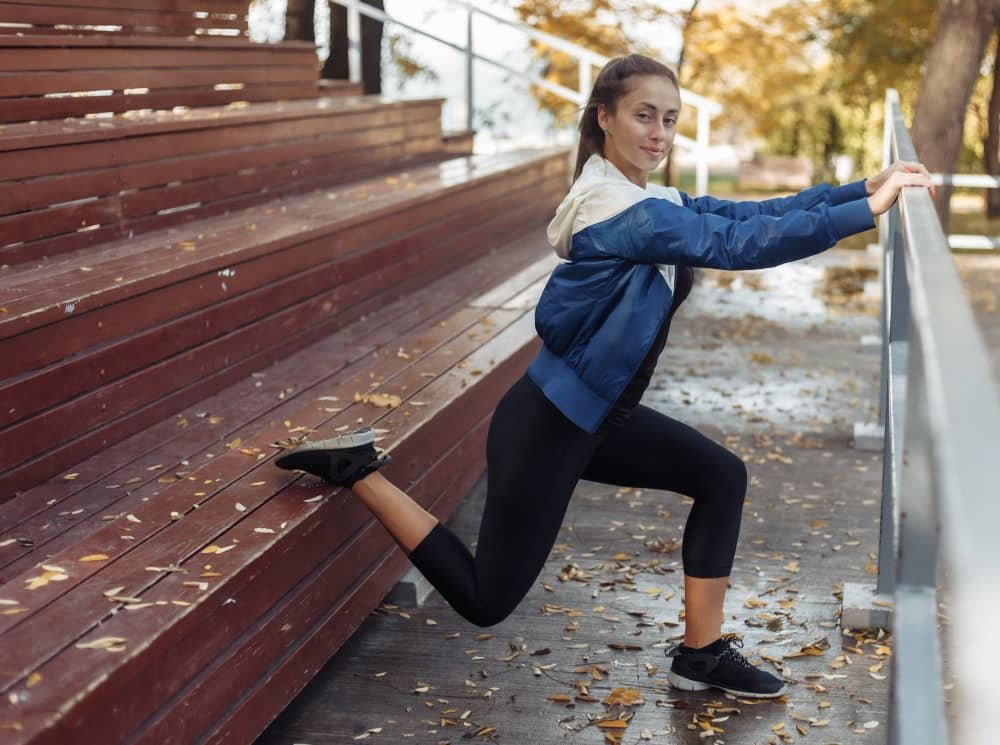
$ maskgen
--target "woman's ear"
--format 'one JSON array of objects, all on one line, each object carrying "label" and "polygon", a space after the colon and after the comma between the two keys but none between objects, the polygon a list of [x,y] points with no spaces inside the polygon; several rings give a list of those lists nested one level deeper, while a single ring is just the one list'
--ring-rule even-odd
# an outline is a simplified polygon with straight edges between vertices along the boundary
[{"label": "woman's ear", "polygon": [[608,117],[606,108],[605,104],[601,103],[602,104],[598,104],[597,111],[597,121],[599,126],[602,130],[606,130]]}]

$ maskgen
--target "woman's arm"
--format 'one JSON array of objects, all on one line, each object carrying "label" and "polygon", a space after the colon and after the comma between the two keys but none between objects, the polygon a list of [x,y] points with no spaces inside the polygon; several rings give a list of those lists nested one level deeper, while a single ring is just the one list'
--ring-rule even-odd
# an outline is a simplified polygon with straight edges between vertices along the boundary
[{"label": "woman's arm", "polygon": [[755,215],[736,220],[709,213],[698,213],[660,198],[647,198],[610,219],[590,227],[574,237],[574,258],[583,259],[613,255],[639,263],[683,264],[723,269],[756,269],[770,267],[816,254],[830,247],[843,237],[875,227],[868,201],[862,199],[835,206],[822,203],[809,210],[792,210],[781,216]]},{"label": "woman's arm", "polygon": [[933,189],[925,171],[900,167],[887,173],[871,196],[836,205],[820,204],[808,210],[792,210],[781,216],[755,215],[742,220],[733,220],[718,215],[698,213],[659,197],[643,199],[613,217],[589,227],[574,236],[574,258],[582,260],[615,256],[639,263],[683,264],[724,269],[752,269],[770,267],[819,253],[845,237],[874,227],[873,216],[886,212],[896,200],[902,188],[915,186]]},{"label": "woman's arm", "polygon": [[866,180],[861,180],[834,187],[824,183],[805,189],[794,195],[757,201],[729,201],[707,196],[693,198],[683,192],[679,192],[684,206],[699,214],[713,214],[735,220],[740,220],[759,215],[780,216],[797,209],[808,210],[819,204],[837,205],[863,198],[870,193],[866,189]]}]

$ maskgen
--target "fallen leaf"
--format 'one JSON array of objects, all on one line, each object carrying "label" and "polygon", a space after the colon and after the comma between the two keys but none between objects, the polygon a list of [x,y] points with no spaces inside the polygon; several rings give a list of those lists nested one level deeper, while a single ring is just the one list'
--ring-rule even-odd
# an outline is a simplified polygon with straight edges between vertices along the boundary
[{"label": "fallen leaf", "polygon": [[106,649],[110,651],[124,651],[127,639],[119,637],[102,637],[91,641],[77,643],[74,647],[82,649]]},{"label": "fallen leaf", "polygon": [[81,562],[90,562],[105,561],[109,559],[109,558],[106,554],[99,553],[95,554],[89,554],[80,558],[78,561]]}]

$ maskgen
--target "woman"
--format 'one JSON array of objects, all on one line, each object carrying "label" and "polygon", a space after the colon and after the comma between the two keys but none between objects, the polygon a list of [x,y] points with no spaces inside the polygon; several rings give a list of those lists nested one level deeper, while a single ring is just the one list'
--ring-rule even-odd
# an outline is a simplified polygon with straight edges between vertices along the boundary
[{"label": "woman", "polygon": [[677,81],[667,66],[639,54],[611,60],[599,74],[582,118],[574,184],[548,227],[548,239],[565,262],[554,269],[536,309],[536,326],[544,345],[526,372],[502,398],[491,421],[487,445],[487,495],[475,557],[451,531],[376,471],[389,457],[376,454],[370,429],[301,446],[276,460],[281,468],[303,470],[352,489],[392,534],[415,565],[461,615],[474,624],[488,626],[504,620],[529,591],[551,551],[574,487],[581,478],[613,485],[680,492],[695,499],[682,536],[686,619],[684,642],[671,651],[670,684],[685,690],[721,689],[740,696],[767,698],[783,694],[784,681],[751,665],[736,649],[737,640],[721,633],[724,598],[736,548],[747,481],[746,467],[740,458],[683,423],[639,404],[665,343],[673,314],[691,289],[693,266],[756,270],[819,253],[846,236],[875,227],[872,216],[888,210],[903,186],[930,186],[924,166],[900,163],[868,180],[833,188],[823,184],[787,198],[735,203],[707,197],[693,199],[675,189],[646,183],[671,147],[681,103]]}]

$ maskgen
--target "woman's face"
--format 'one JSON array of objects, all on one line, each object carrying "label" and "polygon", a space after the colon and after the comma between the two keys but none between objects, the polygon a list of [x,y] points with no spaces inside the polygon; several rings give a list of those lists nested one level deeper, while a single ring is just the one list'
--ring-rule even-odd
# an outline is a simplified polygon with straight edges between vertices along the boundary
[{"label": "woman's face", "polygon": [[674,140],[676,123],[681,104],[678,88],[666,77],[655,75],[632,76],[628,81],[629,92],[618,101],[613,114],[603,103],[598,106],[598,123],[605,132],[604,157],[615,165],[632,182],[645,188],[648,174],[657,167],[669,151]]}]

